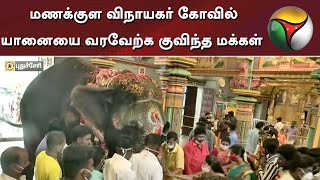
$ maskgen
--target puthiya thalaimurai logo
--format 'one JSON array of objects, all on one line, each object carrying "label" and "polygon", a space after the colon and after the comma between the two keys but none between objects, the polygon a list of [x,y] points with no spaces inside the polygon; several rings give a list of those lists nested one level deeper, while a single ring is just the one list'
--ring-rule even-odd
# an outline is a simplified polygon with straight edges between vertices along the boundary
[{"label": "puthiya thalaimurai logo", "polygon": [[5,71],[43,71],[43,61],[5,61]]},{"label": "puthiya thalaimurai logo", "polygon": [[309,15],[303,10],[297,7],[292,6],[288,6],[280,9],[275,12],[271,17],[268,24],[268,33],[269,37],[275,46],[282,50],[289,51],[297,51],[303,49],[310,41],[312,37],[313,33],[313,24],[311,19]]}]

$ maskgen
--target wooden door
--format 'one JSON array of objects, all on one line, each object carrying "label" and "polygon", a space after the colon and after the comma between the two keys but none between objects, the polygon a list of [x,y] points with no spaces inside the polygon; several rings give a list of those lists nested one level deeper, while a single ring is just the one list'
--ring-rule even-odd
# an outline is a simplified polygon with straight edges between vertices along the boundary
[{"label": "wooden door", "polygon": [[184,111],[183,121],[182,130],[182,135],[188,136],[190,132],[193,128],[194,123],[195,111],[196,106],[197,92],[198,88],[193,86],[187,86],[186,93]]}]

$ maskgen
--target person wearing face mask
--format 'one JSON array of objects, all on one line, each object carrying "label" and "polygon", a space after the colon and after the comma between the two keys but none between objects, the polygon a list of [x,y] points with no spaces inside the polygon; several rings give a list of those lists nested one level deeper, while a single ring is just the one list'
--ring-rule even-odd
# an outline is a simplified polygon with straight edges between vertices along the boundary
[{"label": "person wearing face mask", "polygon": [[306,154],[312,157],[313,157],[314,161],[315,159],[315,164],[313,166],[313,173],[315,177],[320,178],[320,148],[310,148],[312,149],[308,149],[306,152]]},{"label": "person wearing face mask", "polygon": [[293,159],[291,159],[288,163],[287,161],[288,166],[287,170],[283,173],[279,179],[280,180],[313,180],[314,178],[312,171],[313,171],[313,167],[314,161],[312,157],[308,155],[303,154],[299,154]]},{"label": "person wearing face mask", "polygon": [[218,146],[215,147],[211,153],[212,156],[217,157],[217,158],[221,165],[223,169],[225,174],[227,173],[230,167],[231,163],[231,161],[229,157],[230,151],[229,149],[230,145],[230,138],[226,136],[221,139],[221,143],[218,143]]},{"label": "person wearing face mask", "polygon": [[131,164],[132,162],[133,169],[136,174],[137,179],[142,180],[163,180],[163,171],[159,161],[159,151],[161,147],[162,141],[161,137],[157,134],[148,134],[145,138],[144,148],[140,153],[134,154],[132,156],[130,160]]},{"label": "person wearing face mask", "polygon": [[1,162],[2,173],[0,176],[0,180],[26,180],[26,177],[21,175],[24,168],[28,166],[29,164],[29,158],[28,153],[24,148],[16,147],[10,147],[5,150],[1,155],[0,164]]},{"label": "person wearing face mask", "polygon": [[[204,127],[206,131],[205,141],[204,142],[208,145],[209,151],[212,151],[213,147],[215,143],[215,139],[212,137],[214,137],[212,131],[207,129],[206,126],[206,124],[207,120],[203,117],[202,117],[198,120],[200,121],[196,123],[196,127]],[[194,137],[194,128],[189,134],[189,140],[192,140]]]},{"label": "person wearing face mask", "polygon": [[35,170],[35,176],[36,180],[56,180],[61,178],[62,176],[62,171],[57,159],[58,158],[58,154],[62,153],[64,147],[66,143],[66,138],[63,132],[56,131],[52,131],[48,133],[47,138],[47,150],[45,151],[40,152],[38,156],[36,157]]},{"label": "person wearing face mask", "polygon": [[123,134],[118,138],[116,148],[116,153],[110,158],[105,161],[105,163],[103,171],[104,179],[109,180],[137,180],[136,175],[136,174],[133,170],[132,164],[129,160],[131,157],[133,153],[132,149],[133,147],[133,143],[132,145],[133,140],[129,137],[128,136]]},{"label": "person wearing face mask", "polygon": [[196,127],[194,131],[194,139],[193,139],[186,143],[184,147],[184,154],[185,166],[184,170],[186,175],[190,175],[195,174],[201,171],[202,164],[203,164],[207,155],[209,155],[209,150],[208,145],[204,142],[206,135],[206,131],[204,127]]},{"label": "person wearing face mask", "polygon": [[178,179],[172,176],[177,175],[182,175],[184,168],[184,152],[180,145],[177,143],[178,137],[177,133],[176,133],[172,131],[167,134],[167,140],[165,144],[163,144],[163,157],[162,159],[164,167],[165,175],[164,179],[167,180],[174,180]]},{"label": "person wearing face mask", "polygon": [[263,147],[265,150],[266,157],[267,157],[265,166],[263,167],[258,167],[258,174],[260,179],[267,180],[274,180],[278,173],[279,173],[280,167],[278,163],[279,156],[281,156],[275,151],[277,150],[279,146],[279,142],[277,139],[273,138],[269,138],[263,141]]},{"label": "person wearing face mask", "polygon": [[65,148],[62,155],[63,172],[63,176],[62,180],[89,180],[91,177],[92,172],[94,168],[93,169],[94,159],[93,161],[95,151],[93,147],[92,146],[77,144],[72,144]]},{"label": "person wearing face mask", "polygon": [[206,179],[223,180],[226,180],[227,178],[224,174],[224,173],[220,164],[216,158],[212,156],[208,155],[205,160],[205,161],[202,166],[202,171],[196,174],[192,175],[171,175],[179,179],[191,180],[191,179],[195,180]]},{"label": "person wearing face mask", "polygon": [[244,155],[245,151],[243,147],[240,145],[234,145],[230,147],[231,152],[230,154],[230,158],[236,165],[229,171],[228,176],[230,179],[243,180],[257,180],[257,178],[253,170],[252,169],[252,165],[249,164],[244,161]]}]

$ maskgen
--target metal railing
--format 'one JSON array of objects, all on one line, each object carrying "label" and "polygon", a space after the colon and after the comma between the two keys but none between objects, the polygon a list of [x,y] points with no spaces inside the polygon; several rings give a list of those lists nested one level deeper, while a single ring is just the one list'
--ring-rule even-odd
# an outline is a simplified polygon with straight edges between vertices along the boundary
[{"label": "metal railing", "polygon": [[23,141],[23,138],[21,137],[8,137],[4,138],[0,138],[0,142],[4,142],[17,141]]}]

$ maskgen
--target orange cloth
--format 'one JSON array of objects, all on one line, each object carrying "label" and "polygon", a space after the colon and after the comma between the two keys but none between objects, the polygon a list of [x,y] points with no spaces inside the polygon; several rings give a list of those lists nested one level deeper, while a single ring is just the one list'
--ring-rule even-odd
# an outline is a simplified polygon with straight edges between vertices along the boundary
[{"label": "orange cloth", "polygon": [[285,134],[283,134],[279,133],[278,136],[278,140],[281,145],[284,144],[285,144],[286,140],[286,138]]}]

